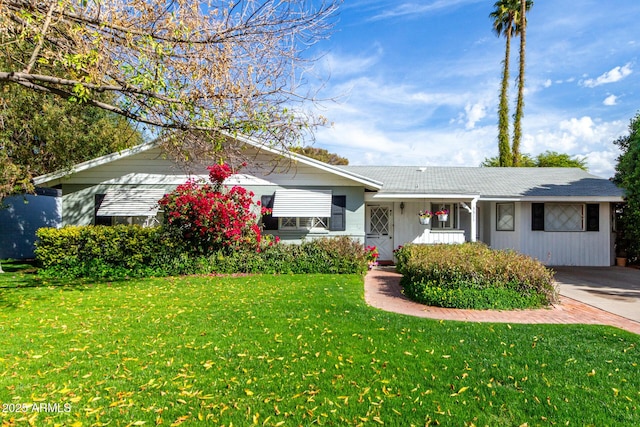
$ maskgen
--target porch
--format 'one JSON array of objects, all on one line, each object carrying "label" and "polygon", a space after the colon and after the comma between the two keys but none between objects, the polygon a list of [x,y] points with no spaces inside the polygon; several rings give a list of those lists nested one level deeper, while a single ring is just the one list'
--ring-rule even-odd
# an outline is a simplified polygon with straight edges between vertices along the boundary
[{"label": "porch", "polygon": [[[393,260],[393,251],[399,247],[409,243],[429,244],[474,242],[482,239],[482,226],[479,213],[481,211],[478,201],[479,195],[457,195],[453,196],[439,195],[396,195],[392,196],[376,194],[369,197],[365,196],[365,245],[376,246],[380,254],[379,262],[388,262]],[[422,211],[432,212],[432,216],[427,223],[422,223],[418,214]],[[435,213],[441,211],[447,211],[447,218],[439,218]]]}]

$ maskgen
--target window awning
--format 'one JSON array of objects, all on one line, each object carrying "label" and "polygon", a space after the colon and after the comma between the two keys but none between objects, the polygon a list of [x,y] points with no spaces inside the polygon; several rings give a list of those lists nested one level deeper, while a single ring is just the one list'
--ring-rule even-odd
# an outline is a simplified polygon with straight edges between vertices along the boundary
[{"label": "window awning", "polygon": [[331,208],[332,194],[331,190],[312,190],[290,189],[285,189],[281,190],[276,190],[273,206],[272,217],[331,217]]},{"label": "window awning", "polygon": [[155,216],[159,209],[157,202],[163,197],[166,192],[162,189],[142,189],[113,190],[107,191],[104,198],[97,211],[97,216],[129,217],[136,216]]}]

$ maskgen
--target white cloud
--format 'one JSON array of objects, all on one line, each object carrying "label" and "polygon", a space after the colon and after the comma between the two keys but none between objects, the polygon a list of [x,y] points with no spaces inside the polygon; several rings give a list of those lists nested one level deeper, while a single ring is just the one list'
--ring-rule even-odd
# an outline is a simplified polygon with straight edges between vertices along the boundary
[{"label": "white cloud", "polygon": [[612,106],[616,105],[617,101],[617,97],[614,95],[609,95],[608,97],[604,99],[603,104],[606,106]]},{"label": "white cloud", "polygon": [[605,84],[612,83],[616,82],[632,74],[632,68],[630,62],[621,67],[618,66],[609,71],[604,73],[595,79],[588,79],[583,82],[584,86],[592,88],[598,86]]},{"label": "white cloud", "polygon": [[565,120],[561,121],[559,126],[560,130],[564,131],[571,137],[576,139],[580,138],[588,141],[592,139],[594,134],[594,123],[591,117],[585,116],[579,119],[573,118],[569,120]]},{"label": "white cloud", "polygon": [[552,81],[549,79],[548,79],[543,82],[543,87],[548,88],[552,85]]},{"label": "white cloud", "polygon": [[465,107],[465,111],[467,120],[465,125],[466,129],[473,129],[478,121],[482,119],[486,116],[486,112],[487,106],[482,102],[472,104],[468,103]]}]

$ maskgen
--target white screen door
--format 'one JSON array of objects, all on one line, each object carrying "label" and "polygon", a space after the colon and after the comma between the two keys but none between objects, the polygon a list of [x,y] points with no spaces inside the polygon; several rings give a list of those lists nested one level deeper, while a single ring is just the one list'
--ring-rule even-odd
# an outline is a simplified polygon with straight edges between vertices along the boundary
[{"label": "white screen door", "polygon": [[387,205],[368,205],[366,209],[366,240],[365,242],[367,246],[376,246],[379,252],[379,261],[391,261],[393,258],[393,252],[392,211],[391,206]]}]

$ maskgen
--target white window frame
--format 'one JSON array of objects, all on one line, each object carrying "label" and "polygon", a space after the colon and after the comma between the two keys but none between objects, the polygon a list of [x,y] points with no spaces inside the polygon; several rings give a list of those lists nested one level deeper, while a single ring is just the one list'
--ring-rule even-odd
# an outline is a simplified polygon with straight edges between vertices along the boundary
[{"label": "white window frame", "polygon": [[[496,231],[515,231],[515,203],[511,202],[509,203],[496,203]],[[505,221],[507,215],[511,216],[510,224],[502,225]],[[504,209],[508,207],[510,208],[510,213],[507,209],[506,213]]]},{"label": "white window frame", "polygon": [[[432,211],[434,212],[434,216],[431,221],[432,224],[431,229],[434,230],[457,230],[457,216],[458,212],[457,207],[457,203],[435,204],[435,202],[432,206]],[[435,214],[435,212],[440,210],[443,208],[449,211],[448,217],[447,221],[441,222]]]},{"label": "white window frame", "polygon": [[[545,225],[544,227],[546,232],[581,232],[586,231],[586,205],[583,203],[545,203],[544,220]],[[570,208],[579,207],[580,212],[577,214],[581,216],[579,220],[580,224],[580,228],[571,228],[553,227],[554,223],[553,218],[549,218],[557,213],[553,210]]]},{"label": "white window frame", "polygon": [[[278,217],[278,229],[283,231],[290,230],[329,230],[329,223],[330,217]],[[295,219],[295,225],[288,225],[285,223],[293,223]]]}]

